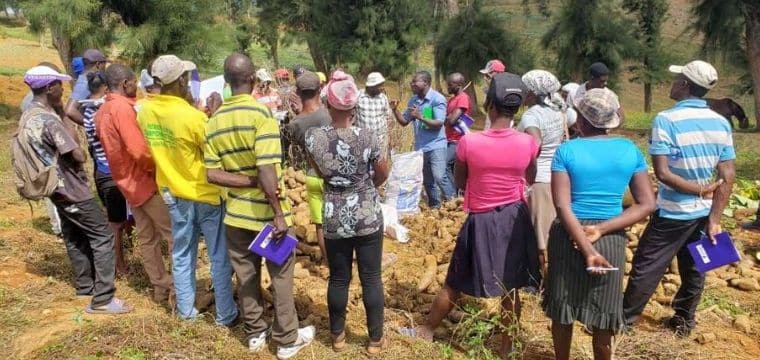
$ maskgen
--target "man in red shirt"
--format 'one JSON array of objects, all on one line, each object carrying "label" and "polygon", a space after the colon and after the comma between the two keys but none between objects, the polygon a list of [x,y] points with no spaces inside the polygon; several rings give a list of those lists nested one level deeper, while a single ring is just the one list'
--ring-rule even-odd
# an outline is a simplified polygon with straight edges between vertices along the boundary
[{"label": "man in red shirt", "polygon": [[446,182],[450,184],[453,188],[455,183],[453,173],[454,164],[456,160],[456,152],[459,141],[464,134],[464,127],[456,126],[463,114],[471,115],[471,108],[468,94],[464,91],[465,87],[465,77],[460,73],[451,73],[447,79],[447,91],[453,97],[448,100],[446,115],[445,126],[446,137],[448,142],[447,149],[447,163]]},{"label": "man in red shirt", "polygon": [[165,238],[172,249],[172,232],[168,209],[159,194],[155,180],[155,165],[148,147],[136,119],[135,102],[137,87],[134,73],[126,65],[114,64],[107,68],[105,74],[109,92],[105,102],[96,114],[96,132],[102,144],[111,169],[113,179],[131,206],[136,224],[136,233],[145,270],[154,289],[153,300],[159,303],[168,300],[173,283],[164,265],[161,239]]}]

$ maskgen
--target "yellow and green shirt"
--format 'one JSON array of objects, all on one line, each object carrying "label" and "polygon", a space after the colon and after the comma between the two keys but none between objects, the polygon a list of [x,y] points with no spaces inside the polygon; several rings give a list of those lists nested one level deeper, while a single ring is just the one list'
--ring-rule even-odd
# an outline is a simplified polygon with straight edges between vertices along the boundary
[{"label": "yellow and green shirt", "polygon": [[185,100],[176,96],[162,95],[155,95],[149,101],[145,101],[141,106],[137,116],[139,124],[147,141],[157,168],[156,181],[160,188],[168,188],[172,195],[181,199],[215,205],[220,204],[221,190],[207,181],[203,150],[206,136],[205,132],[207,119],[206,115],[192,106]]},{"label": "yellow and green shirt", "polygon": [[[280,190],[285,190],[281,164],[281,144],[278,124],[267,107],[258,102],[249,94],[229,97],[208,122],[205,152],[205,167],[212,169],[222,169],[227,172],[257,177],[257,167],[265,165],[274,165],[279,181]],[[235,227],[259,232],[265,224],[274,221],[274,213],[262,189],[257,188],[229,188],[227,194],[225,224]],[[283,193],[280,202],[288,226],[292,226],[293,222],[290,205]]]}]

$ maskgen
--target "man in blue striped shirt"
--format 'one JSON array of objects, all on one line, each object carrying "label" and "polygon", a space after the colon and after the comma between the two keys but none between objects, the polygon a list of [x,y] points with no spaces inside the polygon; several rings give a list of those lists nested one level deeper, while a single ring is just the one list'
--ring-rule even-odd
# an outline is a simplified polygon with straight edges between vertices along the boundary
[{"label": "man in blue striped shirt", "polygon": [[735,156],[731,127],[725,118],[709,109],[703,97],[718,82],[717,72],[711,64],[696,60],[684,66],[671,66],[670,71],[677,74],[671,88],[670,97],[677,101],[674,107],[658,114],[653,122],[650,150],[656,175],[660,183],[656,210],[643,234],[633,260],[633,266],[624,298],[624,309],[626,325],[631,326],[643,311],[645,306],[657,287],[673,258],[677,256],[681,285],[672,302],[675,314],[665,325],[681,336],[688,336],[696,324],[694,316],[704,288],[704,275],[698,272],[687,248],[687,244],[699,240],[704,233],[712,238],[721,231],[720,221],[721,215],[729,199],[735,176]]}]

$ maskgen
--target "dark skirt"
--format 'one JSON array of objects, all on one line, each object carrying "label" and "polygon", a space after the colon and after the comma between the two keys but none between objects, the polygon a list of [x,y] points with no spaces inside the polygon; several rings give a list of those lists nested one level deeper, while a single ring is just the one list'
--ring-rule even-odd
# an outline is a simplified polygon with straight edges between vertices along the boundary
[{"label": "dark skirt", "polygon": [[501,297],[511,290],[529,286],[538,286],[541,280],[535,234],[528,209],[523,200],[515,203],[504,205],[485,213],[469,214],[460,231],[446,278],[446,284],[453,289],[474,297]]},{"label": "dark skirt", "polygon": [[[556,220],[551,227],[548,246],[548,274],[546,279],[543,306],[546,315],[560,324],[571,325],[576,321],[596,329],[619,331],[624,323],[623,308],[623,280],[625,265],[625,250],[627,239],[623,231],[605,235],[594,243],[594,247],[612,266],[621,269],[599,276],[587,274],[585,257],[575,248],[570,236],[560,222]],[[580,220],[582,225],[594,225],[602,222],[595,220]]]}]

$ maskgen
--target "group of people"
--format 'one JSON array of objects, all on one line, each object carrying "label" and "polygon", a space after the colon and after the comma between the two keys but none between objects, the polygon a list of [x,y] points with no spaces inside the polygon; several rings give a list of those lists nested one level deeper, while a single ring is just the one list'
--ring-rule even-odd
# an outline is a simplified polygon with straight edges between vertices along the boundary
[{"label": "group of people", "polygon": [[[702,98],[717,82],[717,71],[702,60],[669,68],[675,74],[670,95],[676,106],[655,116],[650,152],[660,188],[655,200],[644,157],[632,141],[608,135],[624,121],[618,97],[605,86],[610,72],[601,62],[591,66],[588,83],[562,85],[551,72],[536,69],[521,76],[507,72],[503,62],[493,59],[485,66],[487,130],[473,132],[461,123],[472,111],[465,77],[456,72],[447,77],[448,98],[432,88],[428,71],[415,72],[410,84],[413,95],[404,109],[384,94],[382,73],[370,73],[361,91],[352,76],[338,69],[328,78],[299,67],[294,73],[292,119],[282,128],[272,113],[283,109],[283,98],[271,92],[271,75],[255,67],[247,56],[235,53],[225,59],[223,75],[231,94],[213,94],[200,109],[189,96],[189,80],[195,64],[172,55],[159,56],[139,76],[148,96],[137,102],[137,78],[128,66],[111,62],[96,49],[84,53],[86,71],[75,83],[76,105],[62,106],[62,84],[72,79],[47,63],[30,69],[24,77],[33,94],[19,127],[44,163],[58,167],[59,183],[50,199],[60,215],[64,241],[75,272],[77,295],[93,297],[86,312],[113,314],[129,312],[129,306],[115,297],[114,274],[121,245],[113,241],[124,231],[128,208],[134,219],[140,252],[158,303],[176,295],[177,314],[183,319],[194,319],[198,241],[201,234],[206,241],[214,291],[217,325],[233,326],[242,320],[249,350],[262,351],[271,335],[280,359],[290,358],[315,338],[314,326],[299,328],[293,294],[294,253],[279,265],[252,253],[247,247],[265,225],[272,224],[275,239],[283,238],[294,223],[283,180],[283,138],[303,157],[293,163],[305,170],[309,206],[329,273],[327,300],[333,350],[346,349],[345,320],[353,262],[357,261],[369,336],[366,352],[376,355],[388,345],[384,331],[384,294],[381,273],[383,218],[377,189],[389,176],[388,122],[414,126],[415,149],[424,153],[423,177],[428,204],[432,209],[461,192],[468,217],[460,231],[445,281],[423,326],[398,329],[402,335],[429,340],[461,295],[502,298],[504,329],[520,320],[519,288],[544,288],[543,308],[551,319],[556,358],[569,359],[573,322],[580,321],[592,331],[595,359],[611,359],[611,337],[635,324],[673,257],[677,256],[682,284],[673,302],[675,314],[667,323],[677,334],[686,335],[696,326],[694,315],[704,286],[704,275],[698,272],[685,247],[705,233],[711,238],[720,232],[720,215],[728,200],[734,179],[734,151],[729,122],[709,109]],[[637,249],[628,285],[623,289],[626,239],[623,229],[652,215]],[[69,119],[77,124],[80,113],[95,169],[94,179],[107,216],[92,195],[83,165],[86,159]],[[275,316],[270,326],[265,320],[261,283],[262,265],[270,275]],[[505,331],[500,352],[505,359],[513,352],[512,333]],[[171,274],[164,268],[162,239],[169,244]],[[636,201],[624,210],[621,200],[628,187]],[[238,303],[233,298],[232,273],[237,277]],[[280,83],[289,82],[287,70],[275,73]],[[515,128],[520,107],[527,108]]]}]

